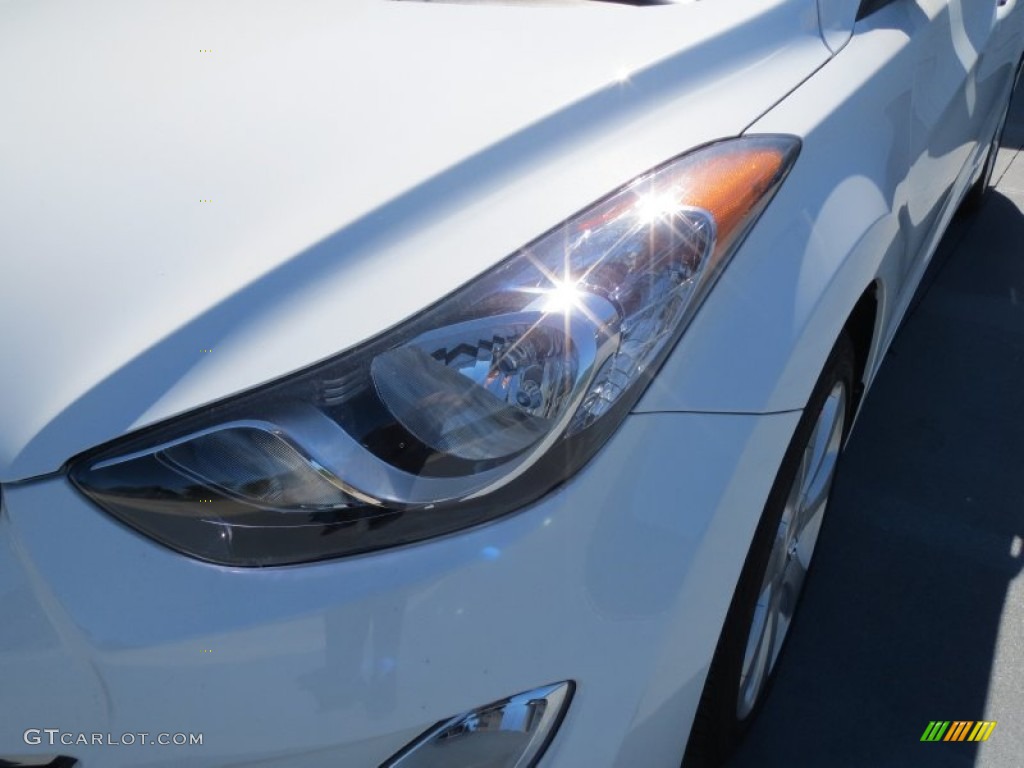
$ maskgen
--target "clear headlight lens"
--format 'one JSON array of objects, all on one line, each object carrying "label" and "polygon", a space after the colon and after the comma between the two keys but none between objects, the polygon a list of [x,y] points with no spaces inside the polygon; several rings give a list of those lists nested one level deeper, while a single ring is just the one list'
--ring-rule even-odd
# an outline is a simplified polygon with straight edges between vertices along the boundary
[{"label": "clear headlight lens", "polygon": [[537,498],[578,469],[604,442],[645,388],[741,240],[785,176],[800,149],[796,138],[762,135],[724,141],[691,152],[647,174],[567,221],[425,312],[364,345],[280,381],[125,439],[73,462],[70,478],[84,493],[127,524],[180,551],[213,562],[237,565],[285,564],[361,552],[424,539],[496,517]]},{"label": "clear headlight lens", "polygon": [[437,724],[396,755],[385,762],[380,768],[532,768],[537,764],[555,733],[572,697],[574,684],[568,681],[528,691],[456,716]]}]

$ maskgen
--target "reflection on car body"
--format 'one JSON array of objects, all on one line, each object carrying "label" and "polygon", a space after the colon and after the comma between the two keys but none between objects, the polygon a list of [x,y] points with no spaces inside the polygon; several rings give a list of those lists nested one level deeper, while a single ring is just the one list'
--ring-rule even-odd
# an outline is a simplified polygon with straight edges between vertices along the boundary
[{"label": "reflection on car body", "polygon": [[[725,760],[763,704],[803,586],[845,438],[938,243],[956,210],[984,199],[1024,46],[1017,0],[708,0],[670,3],[349,1],[238,6],[218,0],[197,5],[6,6],[0,31],[0,95],[14,119],[5,125],[0,350],[8,376],[0,377],[0,602],[13,619],[0,628],[1,762],[172,766],[632,766],[716,765]],[[53,727],[69,733],[203,733],[202,744],[109,747],[26,743],[26,731]]]}]

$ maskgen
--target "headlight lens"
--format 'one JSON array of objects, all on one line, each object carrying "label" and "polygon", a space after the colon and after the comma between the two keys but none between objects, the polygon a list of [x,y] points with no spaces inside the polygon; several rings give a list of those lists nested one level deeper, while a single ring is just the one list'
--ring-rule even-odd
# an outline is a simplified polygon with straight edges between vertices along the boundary
[{"label": "headlight lens", "polygon": [[760,135],[724,141],[693,151],[647,174],[567,221],[425,312],[364,345],[280,381],[126,439],[72,463],[71,478],[78,488],[120,520],[177,550],[213,562],[235,565],[285,564],[355,553],[416,541],[496,517],[537,498],[575,471],[597,450],[641,394],[737,246],[782,181],[799,151],[796,138]]},{"label": "headlight lens", "polygon": [[560,724],[570,702],[574,689],[574,683],[567,681],[528,691],[456,716],[437,724],[379,767],[382,768],[535,768]]}]

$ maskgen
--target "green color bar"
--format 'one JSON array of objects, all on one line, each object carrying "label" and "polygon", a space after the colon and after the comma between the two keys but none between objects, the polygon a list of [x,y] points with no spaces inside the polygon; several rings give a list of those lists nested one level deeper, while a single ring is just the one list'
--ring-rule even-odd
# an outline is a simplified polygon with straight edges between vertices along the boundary
[{"label": "green color bar", "polygon": [[951,721],[930,721],[920,740],[923,741],[940,741],[943,737],[948,729]]}]

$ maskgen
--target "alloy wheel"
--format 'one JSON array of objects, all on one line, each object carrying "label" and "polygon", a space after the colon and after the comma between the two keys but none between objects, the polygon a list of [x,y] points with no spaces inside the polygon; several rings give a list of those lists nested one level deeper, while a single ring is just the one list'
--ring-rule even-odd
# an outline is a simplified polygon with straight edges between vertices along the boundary
[{"label": "alloy wheel", "polygon": [[847,410],[847,394],[845,382],[837,381],[829,393],[805,448],[778,527],[760,590],[744,653],[736,710],[738,719],[745,719],[754,708],[773,669],[789,629],[817,541],[841,447]]}]

